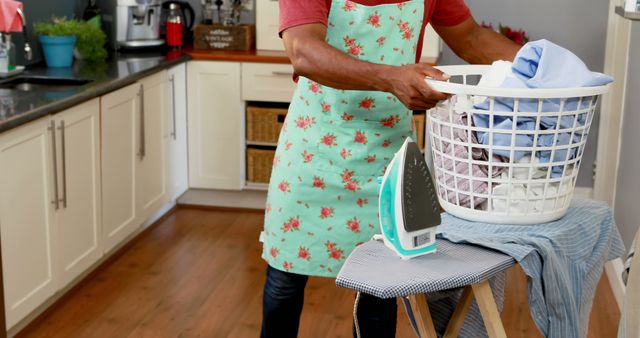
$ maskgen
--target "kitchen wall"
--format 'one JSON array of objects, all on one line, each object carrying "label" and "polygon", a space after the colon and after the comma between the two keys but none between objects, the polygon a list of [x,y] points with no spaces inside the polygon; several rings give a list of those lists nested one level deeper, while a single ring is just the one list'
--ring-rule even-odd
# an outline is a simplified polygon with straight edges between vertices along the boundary
[{"label": "kitchen wall", "polygon": [[[34,59],[28,64],[33,64],[42,61],[42,56],[39,44],[33,32],[33,23],[49,19],[53,16],[64,16],[69,18],[80,17],[89,0],[22,0],[27,18],[28,25],[27,30],[31,46],[34,51]],[[22,34],[17,33],[12,37],[17,49],[17,64],[26,64],[22,53],[24,40]],[[196,14],[196,23],[201,22],[201,0],[186,0],[193,7]],[[241,20],[242,23],[255,23],[255,10],[247,10],[242,13]],[[226,0],[225,5],[231,1]],[[255,8],[255,2],[252,7]]]},{"label": "kitchen wall", "polygon": [[[35,63],[42,60],[41,52],[35,36],[33,33],[33,23],[36,22],[50,19],[53,15],[60,17],[65,16],[70,18],[74,17],[76,9],[80,0],[22,0],[28,25],[27,30],[34,57],[30,63]],[[17,49],[17,64],[25,64],[22,51],[24,46],[23,41],[24,41],[22,33],[14,33],[12,37]]]},{"label": "kitchen wall", "polygon": [[[580,57],[591,70],[602,71],[604,64],[604,54],[608,13],[608,1],[596,0],[542,0],[536,1],[514,0],[507,1],[501,0],[464,0],[471,9],[476,21],[490,23],[497,29],[499,23],[510,26],[514,29],[523,29],[532,40],[546,38],[570,50]],[[596,155],[598,121],[596,116],[592,125],[577,184],[583,187],[593,187],[592,170]],[[440,64],[459,64],[465,62],[460,59],[449,49],[445,47]]]},{"label": "kitchen wall", "polygon": [[640,62],[640,22],[633,22],[631,30],[629,60],[622,128],[622,134],[615,202],[615,219],[625,244],[629,248],[634,236],[640,225],[640,209],[638,205],[640,189],[640,132],[640,94]]}]

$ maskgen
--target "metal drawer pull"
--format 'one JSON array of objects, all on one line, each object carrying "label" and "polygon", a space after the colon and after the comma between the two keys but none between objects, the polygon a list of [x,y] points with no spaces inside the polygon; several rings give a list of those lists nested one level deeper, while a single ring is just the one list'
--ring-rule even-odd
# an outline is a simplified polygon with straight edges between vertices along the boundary
[{"label": "metal drawer pull", "polygon": [[56,145],[55,126],[55,122],[52,120],[49,127],[47,129],[51,132],[52,138],[52,148],[53,152],[52,156],[53,160],[53,174],[54,194],[54,198],[51,203],[55,205],[55,210],[59,209],[58,188],[58,184],[57,161],[57,149]]},{"label": "metal drawer pull", "polygon": [[145,158],[146,153],[145,134],[145,117],[144,94],[144,89],[143,84],[140,84],[140,87],[138,95],[140,99],[140,146],[138,155],[139,155],[141,160]]},{"label": "metal drawer pull", "polygon": [[277,76],[293,76],[293,72],[279,71],[271,71],[272,75]]},{"label": "metal drawer pull", "polygon": [[174,140],[176,140],[177,127],[176,124],[176,103],[175,80],[175,76],[173,73],[170,78],[170,80],[172,88],[172,104],[173,112],[172,116],[173,120],[173,130],[171,134],[172,135]]},{"label": "metal drawer pull", "polygon": [[67,185],[66,162],[66,152],[65,129],[65,123],[63,119],[58,128],[61,132],[62,166],[62,181],[63,199],[62,197],[63,208],[67,209]]}]

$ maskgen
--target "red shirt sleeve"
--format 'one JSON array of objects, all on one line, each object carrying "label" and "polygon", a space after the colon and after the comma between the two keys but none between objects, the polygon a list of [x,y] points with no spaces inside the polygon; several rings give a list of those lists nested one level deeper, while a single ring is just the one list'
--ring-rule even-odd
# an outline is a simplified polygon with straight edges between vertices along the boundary
[{"label": "red shirt sleeve", "polygon": [[464,2],[463,0],[437,0],[430,21],[433,25],[448,26],[454,26],[461,23],[466,20],[471,16],[471,12]]},{"label": "red shirt sleeve", "polygon": [[330,0],[279,0],[279,35],[288,28],[304,24],[316,23],[320,23],[326,26],[327,24],[330,5]]}]

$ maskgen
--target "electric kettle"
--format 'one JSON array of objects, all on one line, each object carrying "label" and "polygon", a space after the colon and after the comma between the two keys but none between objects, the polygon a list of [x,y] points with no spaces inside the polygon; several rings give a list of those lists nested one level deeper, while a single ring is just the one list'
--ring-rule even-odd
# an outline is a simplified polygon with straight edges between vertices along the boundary
[{"label": "electric kettle", "polygon": [[[183,35],[188,38],[195,22],[195,13],[193,7],[186,1],[178,1],[170,0],[162,3],[162,11],[161,22],[166,23],[171,8],[178,7],[178,12],[182,13],[182,21],[184,28]],[[166,25],[163,24],[161,30],[161,35],[164,39],[166,36]]]}]

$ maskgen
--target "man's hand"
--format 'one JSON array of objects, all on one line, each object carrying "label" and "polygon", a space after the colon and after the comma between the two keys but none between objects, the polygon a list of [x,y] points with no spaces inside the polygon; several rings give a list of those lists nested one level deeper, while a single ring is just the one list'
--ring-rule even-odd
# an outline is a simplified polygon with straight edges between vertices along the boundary
[{"label": "man's hand", "polygon": [[425,77],[429,76],[437,80],[447,80],[442,72],[425,64],[413,64],[402,66],[394,66],[363,61],[352,57],[331,46],[325,41],[326,27],[321,24],[306,24],[286,29],[283,33],[284,44],[296,74],[306,77],[321,84],[337,89],[356,90],[377,90],[392,93],[409,109],[420,110],[431,108],[439,101],[447,98],[448,96],[432,89],[425,83]]},{"label": "man's hand", "polygon": [[436,80],[447,80],[449,77],[441,71],[423,63],[419,63],[396,67],[389,67],[378,74],[385,84],[381,89],[393,94],[408,108],[414,110],[425,110],[433,107],[440,101],[448,98],[448,95],[435,90],[428,86],[424,77],[430,77]]}]

